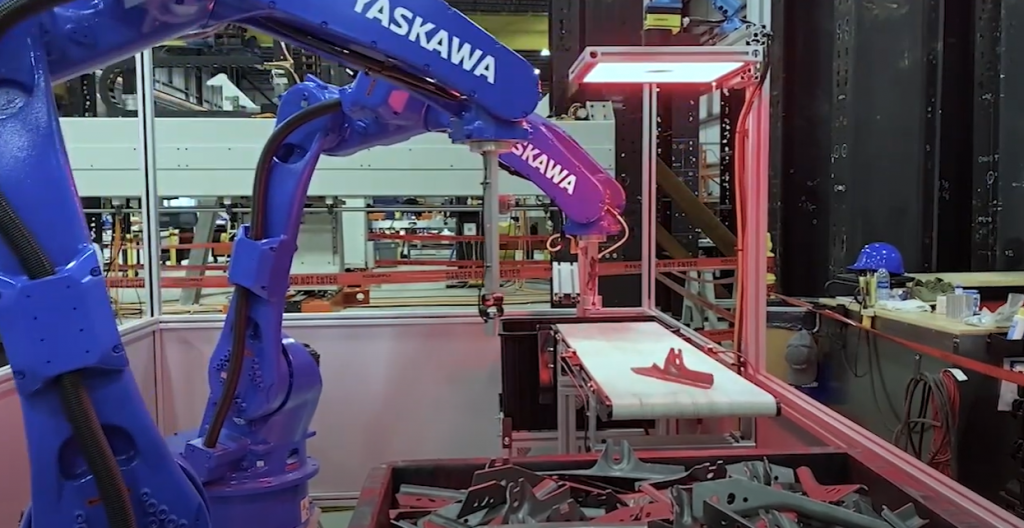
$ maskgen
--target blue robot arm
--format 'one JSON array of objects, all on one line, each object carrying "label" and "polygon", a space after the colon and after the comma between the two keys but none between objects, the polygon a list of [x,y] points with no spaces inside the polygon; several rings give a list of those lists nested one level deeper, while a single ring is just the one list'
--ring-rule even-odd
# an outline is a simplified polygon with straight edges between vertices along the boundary
[{"label": "blue robot arm", "polygon": [[[445,132],[455,143],[508,145],[499,158],[507,167],[536,183],[569,216],[571,234],[601,235],[615,232],[624,197],[621,188],[559,127],[531,114],[541,95],[532,66],[440,0],[304,0],[281,5],[272,0],[128,0],[120,3],[73,0],[47,10],[20,9],[32,0],[15,0],[0,9],[0,138],[0,285],[0,326],[21,399],[31,465],[33,506],[25,515],[26,525],[207,527],[297,527],[309,524],[308,483],[319,468],[305,450],[322,385],[315,353],[282,333],[282,307],[301,211],[316,162],[321,155],[345,156],[375,146],[394,144],[426,132]],[[238,238],[229,274],[236,287],[226,326],[209,365],[211,395],[200,430],[177,434],[164,445],[133,380],[107,298],[103,273],[86,230],[69,170],[50,85],[183,34],[203,31],[227,22],[244,24],[363,71],[352,85],[339,88],[312,79],[293,88],[283,98],[278,124],[258,163],[253,195],[254,218]],[[10,20],[27,11],[36,18]]]}]

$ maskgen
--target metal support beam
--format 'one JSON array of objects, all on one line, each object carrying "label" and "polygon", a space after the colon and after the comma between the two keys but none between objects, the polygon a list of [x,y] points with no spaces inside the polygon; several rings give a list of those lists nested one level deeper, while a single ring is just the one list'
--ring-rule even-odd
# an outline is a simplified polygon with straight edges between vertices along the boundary
[{"label": "metal support beam", "polygon": [[1000,103],[1002,98],[1001,81],[1001,0],[980,0],[975,2],[974,69],[973,144],[973,154],[972,178],[973,182],[972,205],[971,270],[986,271],[997,269],[998,219],[1000,206],[997,182],[1000,166]]},{"label": "metal support beam", "polygon": [[972,18],[976,2],[939,2],[933,26],[939,46],[934,52],[938,63],[933,73],[935,81],[935,133],[937,137],[935,150],[936,182],[933,191],[935,204],[932,222],[938,236],[932,245],[936,271],[966,271],[971,269],[971,262],[972,220],[972,170],[975,164],[972,146],[972,134],[977,132],[967,125],[972,120],[975,84],[971,82],[974,59],[972,26],[961,22]]},{"label": "metal support beam", "polygon": [[833,23],[833,2],[814,2],[802,3],[795,0],[783,0],[782,31],[773,28],[773,48],[781,50],[782,60],[772,63],[774,87],[781,89],[781,111],[775,115],[781,121],[782,139],[773,143],[773,150],[780,150],[780,166],[776,171],[780,176],[782,218],[780,239],[797,241],[790,252],[776,245],[780,287],[790,295],[818,295],[830,276],[828,265],[830,228],[831,120],[833,75],[832,54],[836,35]]},{"label": "metal support beam", "polygon": [[[771,146],[769,150],[769,169],[768,192],[769,196],[768,217],[769,232],[777,255],[780,251],[782,244],[782,184],[784,176],[782,166],[784,133],[783,128],[783,86],[787,67],[784,61],[785,54],[783,45],[771,45],[768,50],[768,60],[772,67],[771,76],[774,82],[770,83],[770,107],[769,142]],[[785,6],[788,0],[771,0],[772,22],[771,32],[773,43],[783,39],[786,32]]]},{"label": "metal support beam", "polygon": [[[995,131],[995,137],[985,137],[988,132],[982,131],[975,137],[974,198],[975,234],[974,263],[977,270],[1019,270],[1024,264],[1024,192],[1019,174],[1024,164],[1024,132],[1016,118],[1024,108],[1024,60],[1016,51],[1024,42],[1024,6],[1008,0],[976,2],[978,25],[976,37],[976,93],[975,124]],[[994,23],[997,16],[998,26]]]},{"label": "metal support beam", "polygon": [[[624,46],[638,46],[643,44],[643,0],[588,0],[584,8],[582,0],[551,0],[552,80],[551,105],[553,114],[564,113],[573,101],[568,95],[568,70],[585,46],[617,45]],[[613,260],[639,262],[642,254],[642,242],[648,234],[636,228],[642,224],[642,201],[641,156],[642,88],[638,86],[617,86],[613,87],[588,87],[572,97],[581,100],[609,100],[615,103],[615,132],[617,156],[614,175],[625,191],[626,203],[623,217],[633,231],[630,238],[619,250]],[[636,307],[641,305],[641,285],[639,276],[615,276],[602,278],[599,284],[599,293],[603,299],[604,307]]]},{"label": "metal support beam", "polygon": [[161,244],[159,220],[160,197],[157,189],[156,178],[155,99],[153,55],[152,50],[146,50],[135,57],[136,63],[136,80],[139,112],[138,125],[140,141],[140,161],[145,177],[145,191],[142,198],[143,212],[142,218],[144,227],[143,238],[145,245],[144,253],[146,305],[144,313],[149,317],[159,316],[162,309],[162,291],[160,287],[160,266]]},{"label": "metal support beam", "polygon": [[551,87],[549,101],[552,114],[561,115],[567,113],[572,103],[569,92],[568,72],[584,48],[585,37],[584,0],[550,0],[549,32],[550,36]]},{"label": "metal support beam", "polygon": [[[198,212],[197,221],[193,231],[193,244],[208,244],[212,242],[218,213],[214,212]],[[190,249],[188,253],[188,261],[190,265],[204,265],[209,262],[212,251],[209,246],[204,246]],[[202,294],[202,288],[190,288],[182,291],[179,301],[180,305],[198,305]],[[197,207],[216,207],[218,199],[202,198],[197,200]],[[205,274],[205,270],[200,268],[190,268],[186,270],[186,277],[201,277]]]}]

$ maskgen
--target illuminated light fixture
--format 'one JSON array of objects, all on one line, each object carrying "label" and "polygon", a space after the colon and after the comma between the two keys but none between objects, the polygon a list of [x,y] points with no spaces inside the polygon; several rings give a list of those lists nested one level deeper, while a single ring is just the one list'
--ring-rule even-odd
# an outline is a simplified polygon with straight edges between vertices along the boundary
[{"label": "illuminated light fixture", "polygon": [[752,67],[762,63],[763,50],[759,47],[749,46],[653,46],[649,47],[587,47],[569,70],[569,80],[573,91],[585,83],[648,84],[694,84],[727,87],[753,78],[754,71]]},{"label": "illuminated light fixture", "polygon": [[545,57],[550,56],[551,54],[550,50],[546,48],[540,51],[540,56]]},{"label": "illuminated light fixture", "polygon": [[541,73],[541,70],[538,68],[534,68],[534,72],[537,76],[538,75]]}]

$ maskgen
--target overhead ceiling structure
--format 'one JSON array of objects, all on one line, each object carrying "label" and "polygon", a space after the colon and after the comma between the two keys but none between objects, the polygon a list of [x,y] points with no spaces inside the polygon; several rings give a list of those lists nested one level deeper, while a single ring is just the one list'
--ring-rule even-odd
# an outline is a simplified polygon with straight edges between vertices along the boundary
[{"label": "overhead ceiling structure", "polygon": [[448,0],[449,5],[465,14],[507,46],[517,51],[525,52],[530,51],[537,52],[548,49],[548,0]]},{"label": "overhead ceiling structure", "polygon": [[546,94],[550,85],[549,34],[548,13],[550,0],[447,0],[448,4],[471,18],[474,22],[493,35],[505,45],[521,54],[533,64],[540,75],[542,86]]},{"label": "overhead ceiling structure", "polygon": [[549,0],[448,0],[449,5],[465,13],[500,13],[507,14],[511,13],[522,14],[547,14],[549,7]]}]

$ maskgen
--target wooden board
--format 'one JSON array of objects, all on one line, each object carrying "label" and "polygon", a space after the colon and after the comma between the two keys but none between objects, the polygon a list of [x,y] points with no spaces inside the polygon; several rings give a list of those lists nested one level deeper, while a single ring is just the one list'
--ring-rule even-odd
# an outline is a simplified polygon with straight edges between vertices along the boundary
[{"label": "wooden board", "polygon": [[[986,327],[980,327],[964,324],[934,313],[914,312],[898,312],[876,309],[875,317],[882,318],[954,335],[986,335],[996,332],[1005,331],[1005,327],[998,328]],[[860,306],[857,302],[834,298],[822,298],[817,301],[826,306],[845,307],[854,312],[860,313]]]},{"label": "wooden board", "polygon": [[925,281],[940,278],[945,281],[954,284],[958,284],[965,288],[995,288],[1024,287],[1024,271],[998,271],[996,272],[964,272],[932,273],[912,273],[911,276],[921,281]]}]

